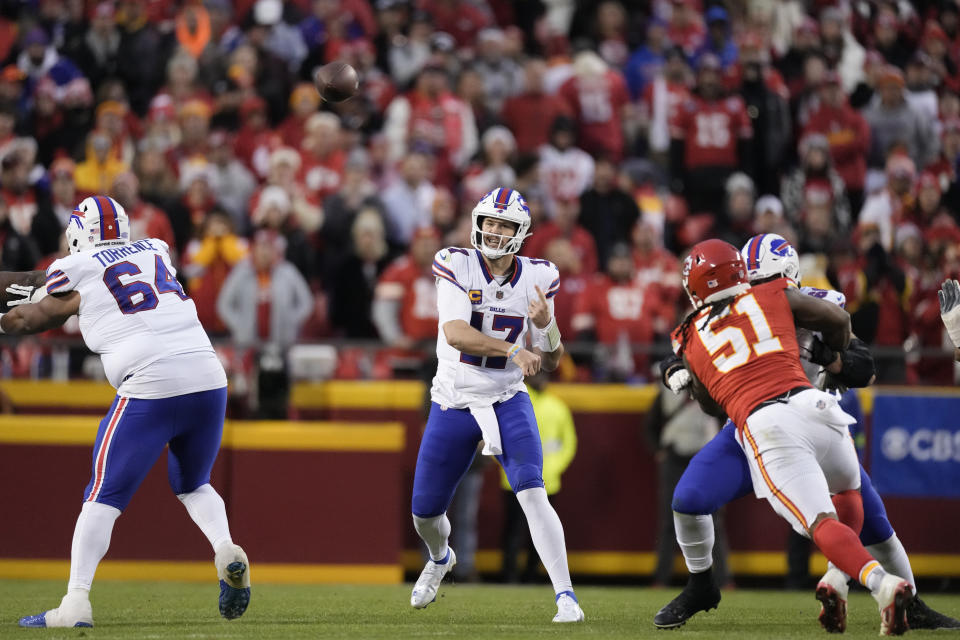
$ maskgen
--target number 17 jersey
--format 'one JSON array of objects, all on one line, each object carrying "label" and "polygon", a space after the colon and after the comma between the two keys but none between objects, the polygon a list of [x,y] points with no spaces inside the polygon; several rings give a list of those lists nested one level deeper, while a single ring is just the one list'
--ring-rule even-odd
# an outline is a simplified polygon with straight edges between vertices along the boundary
[{"label": "number 17 jersey", "polygon": [[710,313],[709,307],[697,313],[683,332],[683,324],[673,332],[673,348],[676,353],[683,353],[689,367],[706,388],[710,395],[726,412],[738,429],[742,428],[753,409],[762,402],[800,386],[811,387],[800,363],[794,318],[784,290],[793,284],[784,277],[771,282],[755,285],[735,298],[724,312],[707,321]]},{"label": "number 17 jersey", "polygon": [[[226,378],[208,337],[198,319],[194,303],[184,292],[176,278],[165,242],[151,238],[112,247],[104,247],[69,255],[53,262],[46,272],[46,287],[49,294],[77,291],[81,298],[78,316],[82,336],[89,350],[100,355],[108,381],[124,396],[124,383],[136,376],[143,377],[146,367],[164,361],[146,376],[149,380],[149,391],[144,393],[143,385],[134,380],[126,386],[139,390],[133,397],[166,397],[202,391],[226,386]],[[170,359],[184,354],[196,354],[190,358]]]}]

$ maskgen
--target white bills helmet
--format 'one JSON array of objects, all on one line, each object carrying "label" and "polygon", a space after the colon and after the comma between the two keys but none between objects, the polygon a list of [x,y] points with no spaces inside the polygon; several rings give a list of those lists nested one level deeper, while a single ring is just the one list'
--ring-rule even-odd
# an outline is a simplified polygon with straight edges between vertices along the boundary
[{"label": "white bills helmet", "polygon": [[800,267],[797,251],[785,238],[776,234],[769,233],[755,236],[748,240],[741,252],[746,262],[748,270],[748,277],[751,282],[775,276],[782,276],[789,279],[799,286],[801,278]]},{"label": "white bills helmet", "polygon": [[112,198],[104,196],[91,196],[82,201],[72,213],[65,231],[68,242],[70,253],[77,253],[99,247],[122,245],[130,241],[129,219],[123,207]]},{"label": "white bills helmet", "polygon": [[[518,252],[525,238],[530,237],[528,231],[531,224],[529,208],[520,193],[514,189],[496,188],[485,195],[472,211],[472,223],[471,244],[488,258],[495,259]],[[482,218],[490,217],[514,223],[517,228],[513,237],[482,232]],[[499,248],[492,248],[483,242],[484,235],[500,238]]]}]

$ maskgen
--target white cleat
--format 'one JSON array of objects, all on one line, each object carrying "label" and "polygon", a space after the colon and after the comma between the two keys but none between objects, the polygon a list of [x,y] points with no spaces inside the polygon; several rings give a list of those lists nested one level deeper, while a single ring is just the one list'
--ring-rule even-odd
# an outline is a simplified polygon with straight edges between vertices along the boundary
[{"label": "white cleat", "polygon": [[410,602],[411,606],[418,609],[424,608],[435,600],[439,586],[444,578],[453,568],[456,564],[456,556],[452,548],[448,548],[448,553],[445,562],[439,563],[429,560],[426,564],[412,591]]},{"label": "white cleat", "polygon": [[835,568],[830,568],[820,580],[816,588],[816,598],[821,604],[821,611],[818,618],[821,625],[828,633],[843,633],[846,628],[848,585],[848,578],[844,573]]},{"label": "white cleat", "polygon": [[553,619],[553,623],[566,623],[581,622],[585,620],[585,616],[578,602],[572,592],[566,591],[557,595],[556,599],[557,609],[557,613]]},{"label": "white cleat", "polygon": [[87,592],[81,591],[73,591],[64,596],[59,607],[34,616],[27,616],[19,620],[20,627],[48,628],[93,627],[92,607]]},{"label": "white cleat", "polygon": [[883,579],[877,591],[872,594],[874,598],[878,603],[881,617],[880,635],[901,635],[907,631],[909,627],[907,620],[906,613],[913,599],[913,587],[905,580],[897,576],[888,574]]}]

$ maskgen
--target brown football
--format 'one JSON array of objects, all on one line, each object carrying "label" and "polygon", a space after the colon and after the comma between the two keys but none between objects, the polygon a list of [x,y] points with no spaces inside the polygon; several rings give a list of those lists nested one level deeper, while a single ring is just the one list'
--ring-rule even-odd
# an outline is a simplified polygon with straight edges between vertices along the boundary
[{"label": "brown football", "polygon": [[359,78],[355,68],[343,62],[332,62],[317,69],[314,75],[314,84],[321,97],[328,102],[342,102],[352,97],[357,93],[359,86]]}]

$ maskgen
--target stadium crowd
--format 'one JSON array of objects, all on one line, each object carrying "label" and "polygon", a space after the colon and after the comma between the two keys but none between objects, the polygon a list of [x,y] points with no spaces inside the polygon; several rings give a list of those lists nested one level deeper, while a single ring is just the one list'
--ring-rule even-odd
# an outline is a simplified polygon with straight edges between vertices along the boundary
[{"label": "stadium crowd", "polygon": [[[802,254],[804,283],[845,292],[856,334],[877,348],[880,381],[952,384],[955,371],[934,292],[944,278],[960,276],[960,8],[956,0],[902,1],[755,0],[537,1],[477,0],[118,0],[34,0],[0,7],[0,269],[41,269],[66,251],[62,231],[76,202],[92,193],[110,194],[127,209],[134,237],[158,237],[174,248],[179,273],[211,335],[232,343],[233,368],[249,367],[256,345],[270,345],[273,359],[295,343],[342,338],[380,342],[380,349],[341,348],[334,375],[389,377],[430,355],[437,328],[431,258],[442,245],[470,246],[470,211],[480,197],[497,186],[519,189],[529,204],[534,226],[522,252],[556,262],[563,278],[556,313],[563,336],[581,347],[559,372],[567,380],[649,379],[653,354],[665,351],[668,333],[688,307],[681,288],[678,256],[699,240],[716,235],[740,247],[753,233],[780,233]],[[311,80],[317,67],[335,59],[351,63],[361,75],[360,94],[344,103],[323,104]],[[29,366],[23,354],[7,347],[5,357],[15,372]]]}]

